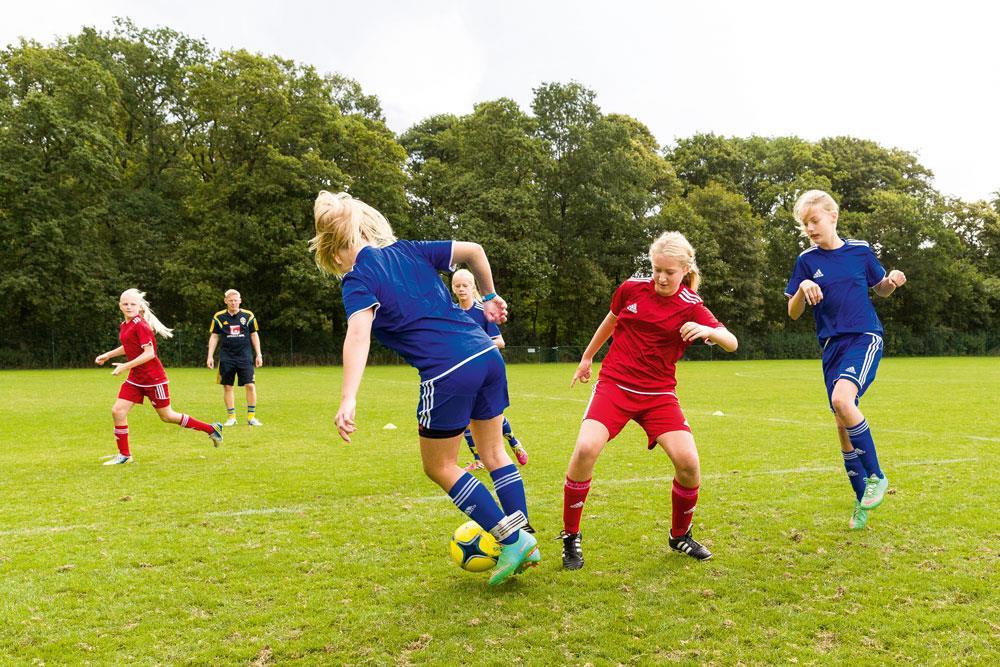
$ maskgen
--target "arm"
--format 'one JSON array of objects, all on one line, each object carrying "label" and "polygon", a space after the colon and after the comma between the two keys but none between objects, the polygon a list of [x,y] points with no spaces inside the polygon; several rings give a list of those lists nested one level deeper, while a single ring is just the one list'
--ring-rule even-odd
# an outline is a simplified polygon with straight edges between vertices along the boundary
[{"label": "arm", "polygon": [[879,297],[888,297],[894,292],[896,288],[901,287],[906,281],[905,275],[902,271],[894,270],[889,272],[885,278],[873,288],[875,292]]},{"label": "arm", "polygon": [[570,387],[574,386],[578,380],[584,383],[590,382],[591,374],[591,368],[594,356],[603,346],[611,336],[615,328],[617,322],[617,318],[613,313],[609,313],[598,327],[583,354],[579,365],[574,374]]},{"label": "arm", "polygon": [[99,355],[95,359],[95,363],[98,365],[103,365],[108,359],[123,355],[125,354],[123,345]]},{"label": "arm", "polygon": [[683,340],[690,342],[700,338],[704,340],[707,344],[716,344],[727,352],[735,352],[738,346],[738,341],[734,334],[724,327],[719,327],[713,328],[709,326],[699,324],[696,322],[690,321],[681,326],[680,331]]},{"label": "arm", "polygon": [[210,369],[214,368],[214,354],[219,341],[219,335],[215,333],[211,333],[209,339],[206,366]]},{"label": "arm", "polygon": [[801,316],[804,311],[806,303],[813,306],[819,303],[823,298],[822,290],[817,283],[811,280],[803,280],[795,294],[789,299],[788,306],[788,314],[791,319],[796,320]]},{"label": "arm", "polygon": [[343,373],[341,402],[335,419],[340,437],[347,442],[351,442],[350,436],[356,429],[355,421],[356,399],[369,353],[371,330],[374,317],[374,308],[368,308],[352,315],[349,320],[343,348]]},{"label": "arm", "polygon": [[155,358],[156,355],[152,344],[144,345],[144,351],[135,358],[124,363],[113,363],[112,375],[118,375],[122,372],[143,364]]},{"label": "arm", "polygon": [[[453,241],[452,258],[453,263],[464,263],[468,265],[480,290],[484,295],[495,294],[495,289],[490,265],[484,249],[478,243]],[[499,323],[505,322],[507,318],[507,303],[497,295],[482,304],[488,321]]]},{"label": "arm", "polygon": [[502,335],[491,338],[496,347],[501,350],[505,348],[505,342]]},{"label": "arm", "polygon": [[251,343],[255,352],[255,367],[261,367],[263,362],[259,338],[259,334],[257,332],[253,332],[250,336]]}]

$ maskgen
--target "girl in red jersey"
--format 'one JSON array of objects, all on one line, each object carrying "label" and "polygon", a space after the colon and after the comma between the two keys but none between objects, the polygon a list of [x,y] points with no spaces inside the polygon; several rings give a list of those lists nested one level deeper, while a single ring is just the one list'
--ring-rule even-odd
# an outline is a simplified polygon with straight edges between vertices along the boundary
[{"label": "girl in red jersey", "polygon": [[583,566],[580,523],[595,464],[605,445],[618,434],[630,419],[635,421],[647,432],[649,450],[660,444],[676,468],[672,489],[672,526],[668,540],[671,548],[703,561],[711,557],[711,552],[692,538],[691,525],[700,483],[700,466],[695,442],[676,395],[675,365],[689,345],[699,339],[733,353],[739,341],[714,317],[696,293],[700,278],[692,246],[681,233],[669,231],[655,240],[649,249],[653,278],[630,278],[615,291],[609,313],[597,329],[584,354],[570,384],[590,381],[593,357],[613,334],[614,339],[604,360],[570,460],[564,488],[563,568],[576,570]]},{"label": "girl in red jersey", "polygon": [[132,408],[147,396],[162,421],[201,431],[209,435],[216,447],[222,440],[221,423],[208,424],[174,411],[170,406],[167,377],[157,354],[155,333],[171,338],[172,330],[164,326],[153,314],[143,292],[133,288],[121,293],[119,306],[126,319],[120,326],[119,338],[121,346],[96,357],[95,364],[102,365],[109,359],[122,355],[127,357],[126,363],[114,363],[113,375],[118,375],[124,371],[129,371],[126,381],[122,385],[112,411],[114,422],[114,432],[119,454],[103,465],[127,464],[132,460],[128,442],[128,430],[127,417]]}]

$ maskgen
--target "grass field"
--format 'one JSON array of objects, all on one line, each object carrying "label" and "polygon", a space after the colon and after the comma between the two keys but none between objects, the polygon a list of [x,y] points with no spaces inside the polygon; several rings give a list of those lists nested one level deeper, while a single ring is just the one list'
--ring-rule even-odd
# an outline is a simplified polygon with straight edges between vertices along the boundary
[{"label": "grass field", "polygon": [[[148,405],[131,414],[132,466],[102,467],[99,458],[114,452],[110,412],[119,382],[103,370],[0,373],[0,664],[495,664],[741,663],[998,664],[1000,658],[999,546],[1000,358],[884,359],[876,383],[861,405],[873,429],[892,492],[861,534],[846,530],[852,502],[816,361],[685,363],[679,370],[681,400],[700,447],[704,478],[694,532],[717,556],[701,564],[667,549],[671,468],[662,452],[646,452],[640,430],[631,424],[601,457],[584,517],[585,570],[560,571],[562,479],[589,389],[568,389],[570,365],[511,365],[511,422],[532,456],[523,471],[543,564],[499,589],[486,589],[485,577],[460,571],[447,556],[447,537],[465,518],[421,472],[414,433],[416,372],[404,367],[374,367],[365,374],[354,444],[341,443],[330,424],[339,394],[340,368],[263,368],[258,375],[261,428],[232,427],[218,450],[203,435],[160,423]],[[170,370],[173,405],[201,419],[220,419],[221,393],[209,370]]]}]

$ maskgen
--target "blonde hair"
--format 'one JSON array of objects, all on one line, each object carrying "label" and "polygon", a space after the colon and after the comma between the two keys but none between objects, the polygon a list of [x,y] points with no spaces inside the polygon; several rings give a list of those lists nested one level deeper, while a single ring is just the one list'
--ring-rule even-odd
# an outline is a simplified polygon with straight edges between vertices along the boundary
[{"label": "blonde hair", "polygon": [[333,194],[327,191],[320,191],[314,203],[314,212],[316,235],[309,241],[309,250],[315,253],[316,264],[323,270],[341,276],[346,272],[337,259],[337,254],[340,250],[359,248],[366,243],[379,247],[384,247],[396,242],[391,226],[382,214],[367,204],[343,192]]},{"label": "blonde hair", "polygon": [[234,289],[228,289],[224,294],[224,298],[228,298],[232,295],[242,296],[238,290]]},{"label": "blonde hair", "polygon": [[800,229],[803,236],[807,236],[804,223],[804,219],[809,210],[814,207],[818,207],[830,213],[839,214],[839,206],[830,194],[824,191],[813,189],[805,192],[798,197],[793,207],[793,215]]},{"label": "blonde hair", "polygon": [[695,259],[695,251],[689,241],[679,232],[664,232],[650,245],[649,256],[651,262],[654,255],[663,255],[676,260],[689,270],[681,281],[696,293],[701,280],[700,272]]},{"label": "blonde hair", "polygon": [[151,310],[148,302],[145,298],[145,293],[135,288],[131,288],[126,290],[121,294],[120,299],[124,298],[127,296],[132,297],[139,301],[141,309],[141,316],[144,320],[153,330],[157,334],[168,339],[172,337],[172,329],[168,328],[164,325],[160,321]]},{"label": "blonde hair", "polygon": [[468,279],[472,286],[473,296],[473,300],[476,302],[481,302],[482,298],[475,279],[471,271],[463,268],[457,270],[453,273],[451,281],[453,286],[456,279],[460,277],[464,277]]}]

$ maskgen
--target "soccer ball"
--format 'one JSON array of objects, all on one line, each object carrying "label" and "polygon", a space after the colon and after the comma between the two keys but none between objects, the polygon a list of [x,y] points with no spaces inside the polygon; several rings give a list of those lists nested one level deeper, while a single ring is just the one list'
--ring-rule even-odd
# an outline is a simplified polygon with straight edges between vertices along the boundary
[{"label": "soccer ball", "polygon": [[459,526],[454,532],[449,547],[450,553],[453,559],[462,569],[473,572],[483,572],[491,569],[496,565],[501,549],[500,545],[497,541],[489,532],[485,531],[474,521],[469,521]]}]

